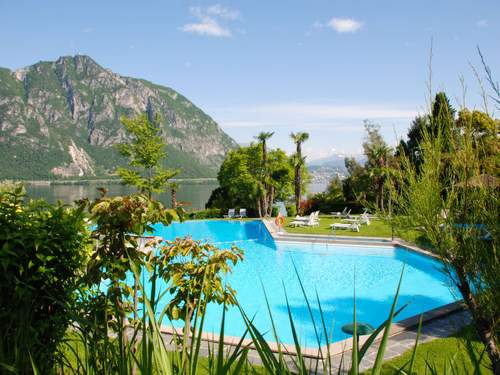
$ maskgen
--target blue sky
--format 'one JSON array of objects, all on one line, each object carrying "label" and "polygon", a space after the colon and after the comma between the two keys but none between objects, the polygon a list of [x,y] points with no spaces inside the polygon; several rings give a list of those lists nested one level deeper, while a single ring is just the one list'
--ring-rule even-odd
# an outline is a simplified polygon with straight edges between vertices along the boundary
[{"label": "blue sky", "polygon": [[102,65],[120,74],[144,78],[176,89],[214,118],[225,131],[241,143],[247,143],[260,131],[276,131],[270,145],[290,151],[293,147],[288,136],[291,131],[309,131],[310,139],[304,146],[311,160],[334,153],[359,153],[363,134],[363,119],[369,119],[380,124],[384,135],[391,144],[405,134],[412,117],[426,108],[429,49],[433,38],[433,90],[445,89],[454,102],[461,97],[460,74],[466,79],[468,106],[480,106],[479,87],[468,63],[480,66],[476,46],[480,46],[496,76],[500,81],[500,2],[496,0],[344,1],[309,0],[267,1],[79,1],[0,1],[0,66],[16,69],[41,60],[53,60],[59,56],[80,53],[89,55]]}]

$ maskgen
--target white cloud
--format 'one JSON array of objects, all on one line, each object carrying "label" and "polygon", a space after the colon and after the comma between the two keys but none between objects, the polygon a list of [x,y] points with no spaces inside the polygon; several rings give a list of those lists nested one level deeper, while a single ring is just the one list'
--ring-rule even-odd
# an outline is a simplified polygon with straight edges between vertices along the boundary
[{"label": "white cloud", "polygon": [[232,33],[229,27],[223,25],[221,21],[232,22],[240,19],[240,14],[238,10],[228,8],[224,7],[219,4],[216,4],[208,7],[191,7],[189,10],[192,16],[196,18],[199,22],[188,23],[179,28],[181,31],[185,32],[214,37],[231,37]]},{"label": "white cloud", "polygon": [[487,28],[489,24],[487,19],[482,19],[477,22],[477,26],[480,28]]},{"label": "white cloud", "polygon": [[218,22],[212,19],[207,19],[197,23],[192,23],[183,25],[180,29],[181,31],[185,32],[217,37],[228,37],[232,36],[230,30],[221,26]]},{"label": "white cloud", "polygon": [[92,27],[87,27],[83,29],[82,28],[82,33],[90,33],[94,32],[94,28]]},{"label": "white cloud", "polygon": [[[328,153],[357,153],[364,136],[364,127],[363,120],[368,119],[381,125],[382,134],[391,145],[400,142],[395,133],[405,134],[411,121],[419,112],[419,106],[406,105],[397,103],[360,103],[346,104],[337,102],[315,101],[292,101],[266,104],[238,105],[219,108],[211,108],[211,114],[227,133],[239,142],[248,143],[252,141],[254,135],[261,131],[271,131],[275,132],[270,144],[273,147],[280,147],[288,152],[293,152],[294,146],[289,137],[290,132],[303,131],[309,132],[310,136],[307,146],[316,149],[319,157],[319,151],[323,150]],[[311,156],[316,153],[307,153]]]},{"label": "white cloud", "polygon": [[220,17],[220,18],[228,20],[236,20],[240,19],[240,14],[238,10],[232,9],[225,7],[221,6],[220,4],[216,4],[206,8],[206,13],[209,15]]},{"label": "white cloud", "polygon": [[333,18],[328,22],[328,26],[330,27],[339,33],[353,33],[358,31],[362,28],[363,24],[361,22],[351,18]]},{"label": "white cloud", "polygon": [[292,102],[290,103],[280,103],[269,105],[257,106],[242,108],[240,110],[247,113],[258,115],[263,115],[272,117],[306,119],[313,119],[317,121],[321,121],[339,119],[397,119],[414,117],[417,114],[415,110],[384,105],[367,104],[349,105],[341,105],[333,103],[308,103]]}]

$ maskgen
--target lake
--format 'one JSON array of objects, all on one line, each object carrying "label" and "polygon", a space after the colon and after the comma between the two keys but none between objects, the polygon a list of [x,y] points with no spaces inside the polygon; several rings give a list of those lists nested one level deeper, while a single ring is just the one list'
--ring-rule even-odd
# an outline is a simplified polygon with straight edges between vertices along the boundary
[{"label": "lake", "polygon": [[[68,203],[84,198],[94,199],[99,196],[98,187],[105,187],[108,191],[108,196],[116,196],[129,194],[135,191],[133,187],[116,184],[101,184],[91,183],[87,185],[48,185],[26,184],[27,195],[31,198],[38,199],[42,198],[50,203],[54,203],[58,200]],[[188,202],[191,203],[184,208],[187,210],[197,210],[204,209],[205,205],[214,189],[218,187],[218,183],[215,181],[211,182],[196,183],[190,182],[180,183],[180,187],[177,193],[177,202]],[[326,184],[320,183],[309,185],[309,192],[314,193],[326,190]],[[160,200],[168,207],[170,207],[171,199],[170,191],[160,194]]]},{"label": "lake", "polygon": [[[47,185],[27,184],[26,187],[28,197],[36,199],[42,198],[50,203],[54,203],[58,200],[68,203],[84,198],[94,199],[100,195],[96,188],[101,187],[108,189],[107,196],[116,196],[129,194],[134,192],[135,188],[118,184],[98,184],[93,183],[86,185]],[[188,202],[191,203],[184,208],[187,210],[197,210],[204,209],[212,191],[218,187],[218,183],[215,181],[212,182],[194,183],[185,183],[179,182],[180,186],[177,192],[177,202]],[[159,198],[167,207],[171,207],[171,195],[169,190],[167,192],[160,194]]]}]

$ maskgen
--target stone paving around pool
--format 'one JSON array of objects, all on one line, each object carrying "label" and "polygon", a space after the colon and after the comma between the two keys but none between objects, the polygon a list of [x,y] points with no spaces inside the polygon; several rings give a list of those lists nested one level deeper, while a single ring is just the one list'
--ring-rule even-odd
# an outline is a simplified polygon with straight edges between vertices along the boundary
[{"label": "stone paving around pool", "polygon": [[[419,345],[436,339],[448,337],[452,335],[471,323],[471,315],[465,310],[459,310],[450,314],[434,319],[423,324],[419,341]],[[413,349],[417,335],[418,327],[414,326],[389,337],[384,358],[385,361],[401,355],[408,350]],[[331,357],[332,369],[332,374],[338,374],[341,365],[340,373],[347,374],[351,364],[351,346],[352,340],[345,340],[343,343],[345,346],[344,352],[338,351]],[[360,366],[360,371],[364,371],[372,368],[377,355],[377,351],[380,343],[380,338],[378,338],[365,354]],[[217,335],[205,334],[200,351],[200,356],[207,356],[211,353],[217,352],[218,348],[218,339]],[[256,350],[250,346],[248,357],[249,362],[256,365],[263,365]],[[314,372],[320,365],[316,356],[309,356],[305,358],[306,365]],[[163,336],[168,348],[173,349],[172,342],[172,334],[169,328],[163,332]],[[238,342],[240,338],[232,338],[228,337],[225,344],[228,348]],[[291,368],[293,368],[293,354],[285,355]],[[245,340],[244,345],[251,345],[251,340]]]},{"label": "stone paving around pool", "polygon": [[[463,310],[447,316],[430,321],[422,326],[419,344],[428,342],[435,339],[448,337],[471,323],[471,317],[468,311]],[[413,349],[417,335],[418,327],[414,327],[389,338],[384,360],[388,360],[401,355],[408,350]],[[379,342],[377,342],[368,350],[361,363],[360,370],[364,371],[373,367],[376,358]],[[332,357],[332,362],[337,369],[342,357],[341,353]],[[350,353],[345,353],[343,359],[344,363],[350,364],[351,360]]]}]

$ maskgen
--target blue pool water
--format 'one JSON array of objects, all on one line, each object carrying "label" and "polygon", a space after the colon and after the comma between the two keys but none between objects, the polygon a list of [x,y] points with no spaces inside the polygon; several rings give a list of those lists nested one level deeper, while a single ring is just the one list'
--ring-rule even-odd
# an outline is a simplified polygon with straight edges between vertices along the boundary
[{"label": "blue pool water", "polygon": [[[309,346],[315,346],[316,342],[313,325],[293,265],[295,264],[311,303],[315,319],[319,323],[319,311],[315,295],[317,291],[328,327],[333,341],[338,341],[348,337],[339,330],[341,326],[352,321],[353,307],[354,273],[356,277],[356,292],[357,320],[377,326],[387,318],[403,265],[406,264],[399,300],[399,306],[407,302],[412,302],[395,320],[401,320],[454,301],[446,278],[439,270],[440,264],[433,259],[399,247],[387,246],[355,246],[275,242],[260,221],[190,221],[182,223],[175,223],[167,227],[156,225],[154,234],[169,239],[190,235],[195,239],[210,241],[221,247],[229,247],[233,242],[244,251],[244,261],[238,264],[227,280],[237,292],[237,298],[249,317],[255,316],[254,323],[262,332],[267,332],[265,337],[270,341],[275,341],[270,329],[271,325],[265,303],[263,287],[267,294],[280,340],[284,343],[293,343],[284,292],[285,286],[296,327],[302,343]],[[246,329],[239,312],[234,306],[226,312],[226,335],[241,336]],[[215,304],[207,309],[205,331],[218,333],[223,309]]]}]

